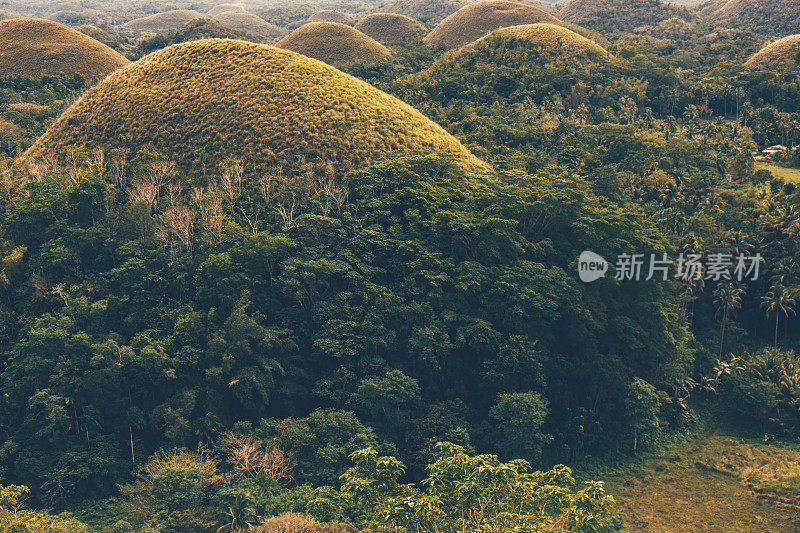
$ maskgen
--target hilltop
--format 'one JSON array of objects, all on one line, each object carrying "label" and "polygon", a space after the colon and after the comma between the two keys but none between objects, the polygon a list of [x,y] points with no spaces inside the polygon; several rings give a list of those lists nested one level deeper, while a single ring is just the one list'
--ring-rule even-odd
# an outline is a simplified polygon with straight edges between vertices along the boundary
[{"label": "hilltop", "polygon": [[314,13],[308,18],[308,22],[334,22],[349,25],[354,25],[356,21],[354,18],[347,14],[336,10],[321,10]]},{"label": "hilltop", "polygon": [[206,12],[207,16],[214,17],[222,13],[235,12],[243,13],[247,11],[241,6],[237,4],[229,3],[223,3],[215,6]]},{"label": "hilltop", "polygon": [[504,0],[481,0],[463,7],[447,17],[436,26],[433,31],[424,38],[424,42],[430,46],[443,46],[449,49],[457,48],[474,41],[498,28],[543,22],[560,23],[554,16],[532,5]]},{"label": "hilltop", "polygon": [[630,32],[639,27],[646,26],[657,26],[660,22],[673,18],[691,20],[696,17],[689,9],[655,0],[571,0],[559,13],[559,18],[603,33]]},{"label": "hilltop", "polygon": [[78,31],[54,22],[40,19],[17,18],[0,22],[0,77],[5,76],[23,75],[33,78],[57,74],[79,74],[89,81],[95,81],[115,70],[129,63],[127,59],[106,45]]},{"label": "hilltop", "polygon": [[191,10],[173,10],[165,12],[151,15],[129,21],[122,26],[123,30],[134,32],[150,32],[155,33],[174,30],[181,25],[186,23],[196,18],[202,17],[202,14],[197,11]]},{"label": "hilltop", "polygon": [[274,41],[286,35],[286,31],[254,14],[243,12],[235,12],[229,11],[218,14],[214,18],[235,30],[258,36],[268,41]]},{"label": "hilltop", "polygon": [[579,63],[607,61],[612,57],[605,48],[581,35],[565,27],[548,23],[538,23],[499,29],[484,37],[468,45],[464,50],[485,46],[494,47],[498,41],[507,39],[523,41],[519,45],[523,47],[535,47],[552,60],[557,59],[561,62],[574,61]]},{"label": "hilltop", "polygon": [[797,34],[784,37],[768,44],[747,60],[746,65],[751,68],[781,66],[782,67],[791,67],[800,64],[800,34]]},{"label": "hilltop", "polygon": [[304,25],[279,41],[276,46],[299,53],[329,63],[374,63],[386,60],[391,54],[387,48],[372,38],[349,26],[342,24],[330,22],[313,22]]},{"label": "hilltop", "polygon": [[784,0],[769,2],[764,2],[757,0],[719,0],[706,5],[702,11],[712,22],[712,24],[718,27],[747,29],[765,35],[784,35],[800,33],[800,0]]},{"label": "hilltop", "polygon": [[436,24],[449,15],[455,12],[466,5],[466,2],[462,0],[443,0],[439,1],[429,0],[397,0],[379,7],[378,11],[385,13],[394,13],[406,15],[427,24]]},{"label": "hilltop", "polygon": [[21,158],[22,166],[45,156],[63,159],[76,148],[89,149],[101,147],[107,150],[122,148],[131,152],[132,161],[153,150],[177,164],[184,176],[200,176],[207,170],[215,171],[228,158],[245,156],[254,168],[263,170],[279,164],[287,175],[305,163],[324,162],[340,173],[393,154],[420,148],[451,153],[466,169],[488,168],[453,137],[407,104],[359,80],[321,62],[269,46],[235,40],[211,39],[175,45],[154,53],[121,70],[88,91],[56,121]]},{"label": "hilltop", "polygon": [[383,44],[399,42],[416,41],[420,41],[427,33],[427,29],[418,21],[410,17],[403,15],[391,13],[375,13],[367,16],[358,23],[354,28]]}]

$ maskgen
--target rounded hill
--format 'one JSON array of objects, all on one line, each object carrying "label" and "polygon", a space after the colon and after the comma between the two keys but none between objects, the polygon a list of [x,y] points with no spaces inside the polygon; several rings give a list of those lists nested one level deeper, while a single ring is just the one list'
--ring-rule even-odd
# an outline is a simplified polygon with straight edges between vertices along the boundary
[{"label": "rounded hill", "polygon": [[450,153],[465,169],[486,171],[488,167],[468,151],[460,142],[412,107],[370,85],[321,62],[270,46],[229,39],[211,39],[174,45],[147,56],[106,78],[76,101],[19,160],[20,166],[33,163],[44,157],[63,161],[75,149],[90,151],[95,148],[128,150],[132,162],[154,152],[175,163],[187,179],[217,171],[223,162],[232,158],[244,158],[252,168],[264,171],[280,166],[286,175],[303,171],[305,164],[323,163],[342,173],[382,158],[413,150],[428,150]]},{"label": "rounded hill", "polygon": [[552,59],[556,59],[560,62],[600,62],[609,60],[612,56],[607,50],[595,42],[565,27],[548,23],[535,23],[537,24],[524,25],[502,28],[472,43],[465,49],[479,47],[484,44],[491,46],[501,39],[510,39],[524,41],[523,47],[535,47]]},{"label": "rounded hill", "polygon": [[215,6],[209,10],[206,14],[207,16],[214,17],[222,13],[231,12],[238,12],[242,13],[247,11],[239,4],[227,3],[223,3]]},{"label": "rounded hill", "polygon": [[777,40],[768,44],[746,61],[746,66],[753,68],[778,67],[794,67],[800,64],[800,34],[795,34]]},{"label": "rounded hill", "polygon": [[106,45],[78,31],[58,23],[41,19],[18,18],[0,22],[0,77],[24,74],[32,78],[59,74],[74,75],[79,74],[89,81],[95,81],[129,63],[127,59]]},{"label": "rounded hill", "polygon": [[394,13],[406,15],[427,24],[436,24],[448,16],[464,6],[466,2],[462,0],[395,0],[387,4],[381,6],[378,11],[386,13]]},{"label": "rounded hill", "polygon": [[349,25],[354,25],[356,21],[354,18],[347,14],[337,10],[321,10],[314,13],[308,18],[308,22],[334,22]]},{"label": "rounded hill", "polygon": [[443,46],[449,49],[457,48],[474,41],[499,28],[542,22],[549,22],[558,23],[558,19],[543,10],[532,5],[504,0],[479,0],[460,9],[443,20],[424,38],[424,42],[430,46]]},{"label": "rounded hill", "polygon": [[780,35],[795,34],[800,32],[800,0],[784,0],[769,2],[758,0],[719,0],[709,4],[702,9],[703,14],[707,15],[714,26],[728,28],[738,28],[748,30],[765,35]]},{"label": "rounded hill", "polygon": [[686,20],[693,20],[696,16],[688,8],[667,3],[657,0],[572,0],[561,9],[558,15],[560,19],[603,33],[630,32],[639,27],[646,26],[656,26],[663,21],[674,18]]},{"label": "rounded hill", "polygon": [[330,22],[312,22],[304,25],[282,39],[277,43],[277,47],[293,51],[330,64],[337,63],[375,63],[384,61],[390,57],[391,53],[387,48],[372,38],[349,26],[342,24]]},{"label": "rounded hill", "polygon": [[391,13],[375,13],[367,16],[358,23],[354,28],[371,37],[382,44],[419,41],[427,34],[426,28],[418,21],[410,17],[403,15]]},{"label": "rounded hill", "polygon": [[234,30],[243,32],[260,37],[268,41],[274,41],[286,35],[286,31],[254,14],[243,12],[237,12],[227,11],[214,16],[215,19],[223,23]]},{"label": "rounded hill", "polygon": [[133,32],[145,32],[158,33],[177,29],[180,26],[196,18],[202,17],[202,14],[197,11],[191,10],[172,10],[162,13],[158,13],[129,21],[122,26],[122,30]]}]

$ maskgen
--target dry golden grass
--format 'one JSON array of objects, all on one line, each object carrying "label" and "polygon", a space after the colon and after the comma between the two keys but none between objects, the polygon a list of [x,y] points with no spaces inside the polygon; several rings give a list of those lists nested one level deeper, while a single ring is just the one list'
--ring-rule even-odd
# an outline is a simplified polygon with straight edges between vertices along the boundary
[{"label": "dry golden grass", "polygon": [[174,45],[149,55],[103,80],[73,104],[19,160],[20,167],[43,158],[66,160],[74,149],[128,149],[133,159],[148,149],[156,149],[168,160],[175,161],[184,177],[201,176],[208,169],[215,171],[230,158],[244,158],[251,167],[266,169],[276,165],[290,172],[301,162],[330,164],[335,172],[345,172],[383,158],[417,149],[450,153],[466,170],[488,171],[488,167],[442,128],[405,103],[322,62],[270,46],[229,39],[209,39]]},{"label": "dry golden grass", "polygon": [[122,55],[96,40],[64,25],[45,20],[21,18],[0,21],[0,76],[19,76],[36,78],[46,75],[65,74],[72,75],[79,74],[90,81],[95,81],[130,62]]},{"label": "dry golden grass", "polygon": [[605,48],[581,35],[561,26],[547,23],[538,23],[534,24],[509,27],[500,29],[472,43],[465,48],[470,48],[500,38],[512,38],[525,40],[547,51],[550,56],[557,56],[563,60],[567,58],[579,61],[600,61],[609,60],[613,57]]},{"label": "dry golden grass", "polygon": [[800,56],[800,34],[796,34],[784,37],[768,44],[747,60],[746,66],[753,68],[766,68],[774,66],[783,67],[789,67],[797,65],[797,61]]},{"label": "dry golden grass", "polygon": [[427,33],[425,26],[418,21],[410,17],[404,15],[389,13],[375,13],[367,16],[358,23],[354,28],[383,44],[420,41]]},{"label": "dry golden grass", "polygon": [[443,20],[424,38],[424,42],[430,46],[443,46],[449,49],[457,48],[472,42],[493,31],[500,28],[542,22],[558,23],[559,21],[552,15],[532,5],[504,0],[479,0],[460,9]]},{"label": "dry golden grass", "polygon": [[222,13],[231,12],[238,12],[242,13],[247,11],[239,4],[227,3],[222,3],[215,6],[209,10],[206,14],[207,16],[214,17]]},{"label": "dry golden grass", "polygon": [[797,497],[800,453],[783,447],[748,443],[735,439],[713,435],[676,446],[662,457],[652,459],[642,467],[614,478],[607,484],[608,490],[615,498],[625,521],[627,531],[637,532],[680,533],[729,532],[746,533],[794,533],[800,530],[800,512],[794,504],[782,503],[789,493]]},{"label": "dry golden grass", "polygon": [[349,25],[354,25],[356,21],[352,16],[337,10],[321,10],[314,13],[308,18],[308,22],[334,22]]},{"label": "dry golden grass", "polygon": [[341,63],[375,63],[387,60],[391,54],[387,48],[372,38],[349,26],[342,24],[330,22],[312,22],[304,25],[279,41],[275,46],[300,53],[306,56],[323,61],[330,64]]},{"label": "dry golden grass", "polygon": [[286,30],[268,22],[256,15],[250,13],[229,11],[214,16],[215,19],[225,24],[234,30],[240,31],[260,37],[267,41],[274,41],[286,35]]},{"label": "dry golden grass", "polygon": [[172,10],[165,12],[151,15],[129,21],[122,26],[122,30],[133,32],[147,32],[156,33],[174,30],[180,26],[203,15],[197,11],[191,10]]},{"label": "dry golden grass", "polygon": [[49,111],[51,110],[51,107],[45,106],[30,102],[26,102],[22,103],[14,103],[9,105],[9,109],[20,113],[29,114],[37,114]]},{"label": "dry golden grass", "polygon": [[321,524],[308,515],[297,513],[288,512],[278,516],[269,518],[262,524],[252,529],[253,533],[354,533],[356,529],[348,524],[337,522],[327,523]]}]

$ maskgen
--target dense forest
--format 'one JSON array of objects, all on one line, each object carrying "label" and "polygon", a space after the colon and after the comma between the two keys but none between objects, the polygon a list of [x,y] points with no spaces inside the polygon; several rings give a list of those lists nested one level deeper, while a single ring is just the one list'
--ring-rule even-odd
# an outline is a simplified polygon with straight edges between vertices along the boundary
[{"label": "dense forest", "polygon": [[[0,528],[3,532],[386,531],[617,531],[628,525],[602,479],[603,469],[647,456],[707,428],[792,448],[800,431],[800,268],[800,48],[772,47],[784,62],[746,61],[774,38],[751,26],[717,26],[708,12],[638,1],[638,10],[565,18],[590,29],[547,23],[502,29],[454,51],[425,45],[419,33],[387,44],[376,58],[336,51],[356,45],[331,34],[311,45],[325,48],[330,66],[260,43],[266,40],[208,16],[156,32],[124,32],[125,23],[153,15],[119,1],[82,16],[49,13],[135,61],[97,84],[76,72],[0,77]],[[371,12],[401,12],[435,27],[437,8],[454,11],[462,5],[396,2],[392,10],[355,2],[254,7],[244,6],[287,34],[325,17],[335,8],[356,20]],[[799,506],[796,472],[757,489],[795,512]],[[580,280],[579,256],[587,250],[608,260],[611,272],[590,284]],[[621,256],[644,256],[641,279],[625,279]],[[43,3],[11,2],[14,11],[42,18]],[[648,276],[650,257],[670,259],[663,275]],[[684,259],[700,257],[697,275],[686,275]],[[757,258],[744,276],[736,261]],[[215,5],[186,6],[204,14]]]}]

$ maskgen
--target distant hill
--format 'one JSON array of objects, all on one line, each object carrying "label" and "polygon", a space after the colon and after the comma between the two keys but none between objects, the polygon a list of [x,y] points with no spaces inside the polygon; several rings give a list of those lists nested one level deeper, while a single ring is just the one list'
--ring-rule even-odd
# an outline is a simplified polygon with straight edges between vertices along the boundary
[{"label": "distant hill", "polygon": [[402,42],[420,41],[428,32],[424,25],[412,18],[404,15],[388,13],[375,13],[367,16],[358,23],[354,28],[383,44]]},{"label": "distant hill", "polygon": [[206,14],[208,16],[213,17],[219,14],[229,12],[238,12],[242,13],[247,11],[239,4],[227,3],[223,3],[215,6],[209,10]]},{"label": "distant hill", "polygon": [[170,45],[210,38],[219,38],[240,39],[249,41],[260,42],[261,37],[235,30],[215,19],[207,17],[200,17],[180,26],[174,31],[156,35],[138,42],[137,53],[137,58]]},{"label": "distant hill", "polygon": [[486,36],[470,44],[462,50],[477,48],[484,46],[493,46],[500,40],[513,39],[525,42],[520,46],[529,47],[533,46],[540,49],[544,55],[552,59],[557,59],[561,62],[602,62],[610,60],[612,56],[605,48],[581,35],[565,27],[548,23],[535,23],[537,24],[514,26],[497,30]]},{"label": "distant hill", "polygon": [[0,21],[5,20],[16,18],[20,18],[22,16],[18,13],[13,11],[2,9],[0,9]]},{"label": "distant hill", "polygon": [[313,22],[304,25],[285,37],[276,44],[277,47],[294,51],[330,64],[337,63],[374,63],[387,60],[391,53],[387,48],[372,38],[349,26],[342,24],[330,22]]},{"label": "distant hill", "polygon": [[660,0],[571,0],[558,14],[560,19],[606,34],[611,34],[617,32],[631,32],[636,28],[646,26],[656,26],[661,22],[675,17],[687,20],[692,20],[697,17],[692,11],[685,7],[665,3]]},{"label": "distant hill", "polygon": [[782,36],[800,33],[800,0],[774,0],[770,1],[754,0],[717,0],[706,5],[702,10],[714,26],[722,27],[747,29],[763,35],[774,36]]},{"label": "distant hill", "polygon": [[563,23],[551,14],[531,4],[502,0],[480,0],[462,8],[447,17],[436,26],[433,31],[424,38],[424,42],[430,46],[443,46],[449,49],[454,49],[474,41],[499,28],[544,22],[562,25],[593,39],[600,41],[604,40],[602,36],[594,34],[586,29]]},{"label": "distant hill", "polygon": [[232,157],[245,157],[253,169],[264,171],[279,164],[286,174],[303,171],[302,162],[328,164],[337,172],[345,172],[393,154],[419,149],[449,152],[463,167],[475,170],[488,168],[453,137],[407,104],[359,80],[321,62],[269,46],[229,39],[212,39],[175,45],[154,53],[121,70],[86,92],[19,160],[19,166],[35,160],[47,153],[62,159],[74,148],[128,149],[132,162],[152,149],[177,164],[183,177],[202,176],[205,171],[217,172],[221,163]]},{"label": "distant hill", "polygon": [[800,34],[797,34],[784,37],[768,44],[746,61],[746,66],[753,68],[767,68],[772,67],[795,68],[800,65]]},{"label": "distant hill", "polygon": [[307,21],[316,11],[312,8],[306,5],[288,4],[290,5],[280,5],[263,9],[258,12],[259,16],[265,20],[281,27],[295,29]]},{"label": "distant hill", "polygon": [[149,32],[156,33],[174,30],[179,26],[203,15],[197,11],[191,10],[172,10],[165,12],[151,15],[129,21],[122,26],[123,30],[134,32]]},{"label": "distant hill", "polygon": [[80,11],[64,10],[51,13],[48,17],[49,19],[66,25],[75,26],[86,24],[94,24],[103,23],[110,19],[109,15],[95,9],[86,9]]},{"label": "distant hill", "polygon": [[268,42],[275,41],[286,35],[287,31],[273,24],[268,22],[256,15],[244,12],[224,12],[214,16],[214,18],[235,30],[258,36]]},{"label": "distant hill", "polygon": [[78,31],[51,21],[39,19],[18,18],[0,22],[0,77],[16,75],[35,78],[46,75],[65,74],[72,75],[79,74],[89,81],[95,81],[115,70],[129,63],[127,59],[106,45]]},{"label": "distant hill", "polygon": [[349,25],[353,25],[357,22],[355,18],[347,14],[337,10],[322,10],[314,13],[308,18],[308,22],[334,22]]},{"label": "distant hill", "polygon": [[378,12],[402,14],[413,18],[427,24],[436,24],[451,14],[468,4],[466,0],[394,0],[377,8]]}]

